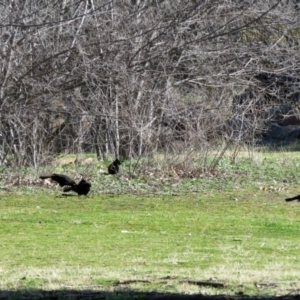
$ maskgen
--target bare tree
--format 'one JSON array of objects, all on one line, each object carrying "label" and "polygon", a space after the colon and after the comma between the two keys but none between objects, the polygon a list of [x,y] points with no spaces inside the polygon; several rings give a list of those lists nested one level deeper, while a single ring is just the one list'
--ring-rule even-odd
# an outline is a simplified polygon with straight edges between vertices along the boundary
[{"label": "bare tree", "polygon": [[[241,1],[144,0],[104,1],[85,0],[43,1],[16,1],[2,1],[2,13],[0,17],[1,58],[0,89],[0,112],[3,149],[1,155],[3,164],[7,153],[13,154],[14,162],[19,165],[26,164],[37,166],[43,162],[43,156],[57,152],[72,152],[95,151],[99,159],[109,155],[126,158],[148,156],[158,151],[174,152],[192,148],[206,154],[218,142],[229,119],[236,119],[234,130],[239,132],[239,142],[245,137],[243,133],[247,122],[256,122],[255,130],[260,130],[260,117],[249,118],[245,111],[259,109],[255,100],[247,102],[240,112],[232,111],[232,98],[249,87],[262,94],[265,104],[283,102],[284,87],[262,85],[258,75],[265,72],[299,78],[298,66],[299,58],[298,32],[299,20],[297,3],[259,0]],[[295,95],[289,99],[297,102],[299,98]]]}]

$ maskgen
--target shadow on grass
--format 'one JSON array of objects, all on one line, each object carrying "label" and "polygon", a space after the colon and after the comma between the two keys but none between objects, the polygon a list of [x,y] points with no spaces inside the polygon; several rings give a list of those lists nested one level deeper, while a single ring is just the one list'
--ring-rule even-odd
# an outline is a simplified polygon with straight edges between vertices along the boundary
[{"label": "shadow on grass", "polygon": [[47,291],[39,289],[26,289],[22,290],[14,290],[16,291],[4,290],[0,291],[0,299],[11,300],[17,299],[30,300],[38,300],[42,299],[49,300],[58,300],[62,299],[73,300],[101,300],[99,299],[108,300],[138,300],[136,299],[145,300],[199,300],[228,300],[232,299],[237,300],[269,300],[273,299],[277,300],[298,299],[300,298],[299,293],[298,295],[274,296],[254,296],[240,295],[240,294],[228,296],[229,295],[224,295],[210,296],[198,294],[188,295],[172,293],[145,292],[141,292],[130,290],[109,292],[105,291],[81,290],[63,290]]}]

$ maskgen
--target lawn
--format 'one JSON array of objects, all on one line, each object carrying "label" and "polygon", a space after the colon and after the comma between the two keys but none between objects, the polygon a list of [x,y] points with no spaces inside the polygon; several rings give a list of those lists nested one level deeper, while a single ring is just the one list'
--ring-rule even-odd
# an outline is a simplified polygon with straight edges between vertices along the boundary
[{"label": "lawn", "polygon": [[[284,198],[297,193],[297,185],[290,180],[295,174],[283,173],[281,161],[276,158],[264,170],[244,165],[245,173],[241,172],[242,166],[227,173],[228,177],[207,179],[187,180],[180,183],[185,192],[179,193],[180,187],[173,185],[175,192],[169,187],[166,192],[148,195],[144,193],[136,194],[125,193],[119,194],[100,193],[98,189],[88,197],[60,197],[59,188],[49,189],[41,187],[17,187],[8,192],[2,190],[0,198],[0,223],[1,233],[0,256],[0,287],[1,291],[29,289],[59,290],[66,289],[82,290],[89,289],[104,291],[127,289],[139,292],[163,292],[189,294],[226,295],[280,295],[292,293],[300,289],[300,243],[300,204],[296,202],[285,203]],[[222,283],[223,287],[204,286],[201,282]],[[246,176],[251,181],[244,184]]]}]

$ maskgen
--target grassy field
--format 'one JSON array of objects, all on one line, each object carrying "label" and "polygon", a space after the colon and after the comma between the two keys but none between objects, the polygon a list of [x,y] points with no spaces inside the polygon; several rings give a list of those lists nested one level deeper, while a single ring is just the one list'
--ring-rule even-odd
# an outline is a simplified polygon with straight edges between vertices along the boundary
[{"label": "grassy field", "polygon": [[[0,223],[1,233],[0,256],[0,287],[2,291],[31,289],[58,290],[62,289],[116,291],[125,290],[149,292],[153,291],[185,294],[230,295],[286,295],[300,290],[300,243],[300,204],[296,202],[286,203],[283,198],[299,193],[297,173],[300,154],[294,153],[259,154],[255,160],[242,160],[234,166],[225,159],[221,162],[220,169],[222,176],[207,178],[179,180],[160,180],[161,187],[153,184],[154,180],[127,180],[107,177],[93,185],[95,190],[90,197],[60,197],[60,190],[33,186],[12,187],[10,191],[3,190],[0,195]],[[105,192],[106,181],[119,192],[128,185],[137,193],[110,194]],[[224,284],[224,287],[203,286],[202,281]],[[147,195],[147,185],[158,189],[157,194],[152,191]]]}]

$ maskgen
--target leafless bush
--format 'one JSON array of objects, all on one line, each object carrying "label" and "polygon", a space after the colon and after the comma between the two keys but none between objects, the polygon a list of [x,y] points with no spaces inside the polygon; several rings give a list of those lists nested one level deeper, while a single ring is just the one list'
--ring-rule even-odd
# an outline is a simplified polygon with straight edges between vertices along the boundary
[{"label": "leafless bush", "polygon": [[36,170],[56,153],[69,153],[96,152],[98,159],[112,156],[128,158],[152,156],[159,151],[169,156],[189,153],[186,159],[191,159],[193,153],[198,160],[200,152],[204,158],[197,162],[207,164],[206,156],[223,143],[219,141],[227,136],[227,144],[220,151],[219,158],[229,145],[253,142],[253,129],[251,139],[245,131],[250,132],[249,127],[259,129],[262,121],[257,113],[256,101],[249,102],[239,110],[232,111],[232,99],[249,87],[255,91],[256,99],[266,95],[264,104],[285,102],[281,95],[292,93],[289,102],[297,103],[299,96],[294,90],[298,85],[289,85],[288,91],[278,85],[261,85],[261,74],[265,71],[278,76],[286,74],[298,80],[299,47],[298,36],[299,17],[296,4],[283,1],[202,1],[176,0],[150,1],[146,0],[130,1],[95,1],[91,0],[37,1],[16,1],[2,1],[0,21],[0,53],[1,57],[0,90],[1,146],[0,160],[1,164],[28,165],[35,166]]}]

